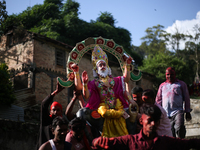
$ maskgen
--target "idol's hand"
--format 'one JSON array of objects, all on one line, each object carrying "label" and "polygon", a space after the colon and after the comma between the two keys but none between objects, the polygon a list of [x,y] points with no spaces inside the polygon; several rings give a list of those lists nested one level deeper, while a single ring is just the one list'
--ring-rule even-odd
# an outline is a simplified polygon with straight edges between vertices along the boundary
[{"label": "idol's hand", "polygon": [[132,60],[133,60],[132,57],[129,56],[126,60],[127,64],[131,64]]},{"label": "idol's hand", "polygon": [[71,65],[71,67],[73,71],[74,72],[78,72],[79,70],[78,64],[75,64],[75,63]]},{"label": "idol's hand", "polygon": [[84,84],[87,84],[88,80],[88,75],[86,71],[84,70],[82,74],[82,80]]}]

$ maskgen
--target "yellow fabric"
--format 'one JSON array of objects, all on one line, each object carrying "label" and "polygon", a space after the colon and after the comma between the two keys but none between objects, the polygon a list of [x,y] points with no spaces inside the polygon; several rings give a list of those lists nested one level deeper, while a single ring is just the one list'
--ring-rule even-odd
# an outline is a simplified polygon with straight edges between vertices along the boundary
[{"label": "yellow fabric", "polygon": [[97,110],[100,115],[105,118],[103,128],[102,136],[107,137],[116,137],[126,135],[128,135],[128,131],[126,127],[126,122],[122,115],[124,113],[123,106],[120,100],[118,99],[117,98],[115,109],[109,109],[106,105],[104,100],[102,101],[101,102]]}]

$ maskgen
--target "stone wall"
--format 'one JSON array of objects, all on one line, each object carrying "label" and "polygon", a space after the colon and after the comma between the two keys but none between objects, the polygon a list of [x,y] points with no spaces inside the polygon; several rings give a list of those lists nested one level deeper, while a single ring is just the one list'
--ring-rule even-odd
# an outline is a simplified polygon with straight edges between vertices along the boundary
[{"label": "stone wall", "polygon": [[21,122],[17,122],[6,120],[2,120],[1,118],[0,123],[0,150],[35,150],[36,148],[37,141],[38,137],[39,125],[37,124],[30,123],[26,122],[26,123]]},{"label": "stone wall", "polygon": [[191,112],[192,120],[188,122],[186,121],[185,120],[186,128],[186,136],[189,137],[193,137],[197,136],[200,137],[200,99],[191,99],[191,103],[190,101],[192,111]]}]

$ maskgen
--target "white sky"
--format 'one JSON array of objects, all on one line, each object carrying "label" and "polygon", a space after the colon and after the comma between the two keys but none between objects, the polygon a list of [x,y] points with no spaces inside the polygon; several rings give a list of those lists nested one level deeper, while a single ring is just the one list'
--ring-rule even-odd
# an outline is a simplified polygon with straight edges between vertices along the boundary
[{"label": "white sky", "polygon": [[[195,25],[198,25],[200,29],[200,11],[195,15],[197,16],[193,19],[189,20],[176,20],[175,23],[174,23],[170,26],[166,28],[166,31],[169,33],[174,34],[177,32],[176,28],[177,30],[178,28],[178,32],[185,34],[194,36],[195,34],[194,29],[193,29]],[[186,43],[182,41],[180,44],[180,49],[184,49],[185,45],[184,43]]]}]

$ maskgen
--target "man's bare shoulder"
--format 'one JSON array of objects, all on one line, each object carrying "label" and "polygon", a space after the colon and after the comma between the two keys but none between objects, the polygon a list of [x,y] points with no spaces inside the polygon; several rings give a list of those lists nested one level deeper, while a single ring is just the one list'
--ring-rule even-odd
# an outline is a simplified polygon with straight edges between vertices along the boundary
[{"label": "man's bare shoulder", "polygon": [[39,150],[52,150],[52,148],[49,141],[48,141],[44,143],[40,146]]}]

